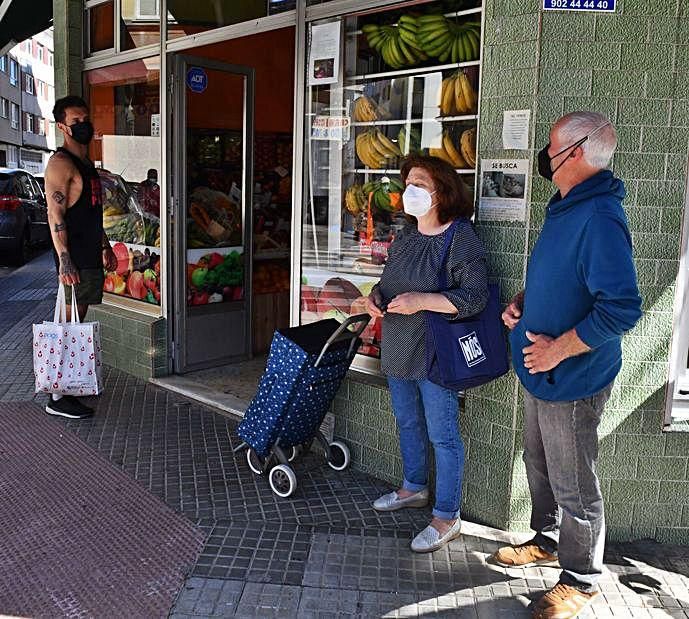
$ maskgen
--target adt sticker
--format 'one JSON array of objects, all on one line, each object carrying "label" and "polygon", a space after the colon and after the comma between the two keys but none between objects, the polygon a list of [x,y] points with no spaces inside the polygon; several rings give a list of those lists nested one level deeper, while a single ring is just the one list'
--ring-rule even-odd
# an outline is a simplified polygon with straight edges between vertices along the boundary
[{"label": "adt sticker", "polygon": [[196,93],[201,93],[205,91],[208,85],[208,77],[204,69],[200,67],[190,67],[187,73],[186,84],[190,90]]},{"label": "adt sticker", "polygon": [[578,11],[611,12],[615,12],[615,0],[543,0],[543,10]]}]

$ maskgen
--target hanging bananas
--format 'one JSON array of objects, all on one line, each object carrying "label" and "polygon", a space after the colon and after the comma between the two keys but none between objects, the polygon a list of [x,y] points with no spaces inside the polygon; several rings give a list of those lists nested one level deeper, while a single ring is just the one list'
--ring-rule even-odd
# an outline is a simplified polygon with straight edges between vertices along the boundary
[{"label": "hanging bananas", "polygon": [[478,96],[466,74],[461,69],[452,75],[443,79],[442,83],[440,101],[440,111],[442,116],[473,114],[477,113]]},{"label": "hanging bananas", "polygon": [[457,169],[462,169],[475,168],[476,164],[476,149],[475,128],[464,131],[461,135],[459,149],[456,145],[449,130],[444,130],[442,137],[441,146],[438,148],[429,148],[429,155],[437,157],[445,161]]},{"label": "hanging bananas", "polygon": [[387,137],[384,133],[377,128],[360,133],[356,138],[355,143],[355,148],[357,155],[362,163],[368,168],[377,169],[395,168],[396,158],[402,155],[398,145]]},{"label": "hanging bananas", "polygon": [[409,130],[404,126],[402,126],[397,137],[399,149],[404,156],[421,151],[421,134],[418,128],[414,126],[410,126]]},{"label": "hanging bananas", "polygon": [[401,208],[401,194],[405,188],[400,179],[383,177],[379,180],[370,181],[364,184],[362,189],[365,197],[371,196],[372,205],[381,210],[388,211],[393,211]]},{"label": "hanging bananas", "polygon": [[367,198],[364,193],[362,185],[358,184],[354,184],[347,189],[345,193],[345,208],[351,215],[355,216],[366,211],[367,205]]},{"label": "hanging bananas", "polygon": [[480,22],[473,22],[455,23],[441,14],[431,14],[420,16],[416,18],[417,27],[416,38],[419,48],[428,56],[436,58],[442,63],[448,62],[459,63],[478,60],[480,56]]},{"label": "hanging bananas", "polygon": [[354,121],[361,122],[372,122],[380,119],[378,108],[374,101],[370,97],[363,95],[357,98],[354,102],[353,109],[353,115]]}]

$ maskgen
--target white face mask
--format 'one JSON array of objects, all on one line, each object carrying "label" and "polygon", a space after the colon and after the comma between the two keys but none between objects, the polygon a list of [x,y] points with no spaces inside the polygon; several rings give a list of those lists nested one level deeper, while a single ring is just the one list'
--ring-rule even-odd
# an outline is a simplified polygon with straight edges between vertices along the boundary
[{"label": "white face mask", "polygon": [[409,184],[406,188],[402,196],[404,212],[415,217],[422,217],[428,213],[433,208],[432,201],[432,196],[435,192],[429,192],[425,189]]}]

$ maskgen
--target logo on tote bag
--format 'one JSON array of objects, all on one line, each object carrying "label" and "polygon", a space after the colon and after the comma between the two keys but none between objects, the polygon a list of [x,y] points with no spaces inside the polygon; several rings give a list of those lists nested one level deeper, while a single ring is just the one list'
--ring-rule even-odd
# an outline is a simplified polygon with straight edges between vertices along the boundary
[{"label": "logo on tote bag", "polygon": [[459,344],[468,367],[472,367],[486,360],[486,358],[475,331],[468,334],[458,339]]}]

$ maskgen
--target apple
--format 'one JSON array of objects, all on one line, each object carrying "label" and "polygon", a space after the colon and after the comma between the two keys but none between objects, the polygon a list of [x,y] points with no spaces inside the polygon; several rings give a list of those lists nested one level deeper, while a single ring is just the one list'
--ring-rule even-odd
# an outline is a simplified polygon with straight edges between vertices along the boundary
[{"label": "apple", "polygon": [[117,274],[122,276],[126,274],[129,270],[129,251],[125,244],[121,242],[116,242],[112,249],[117,259],[117,265],[116,270]]}]

